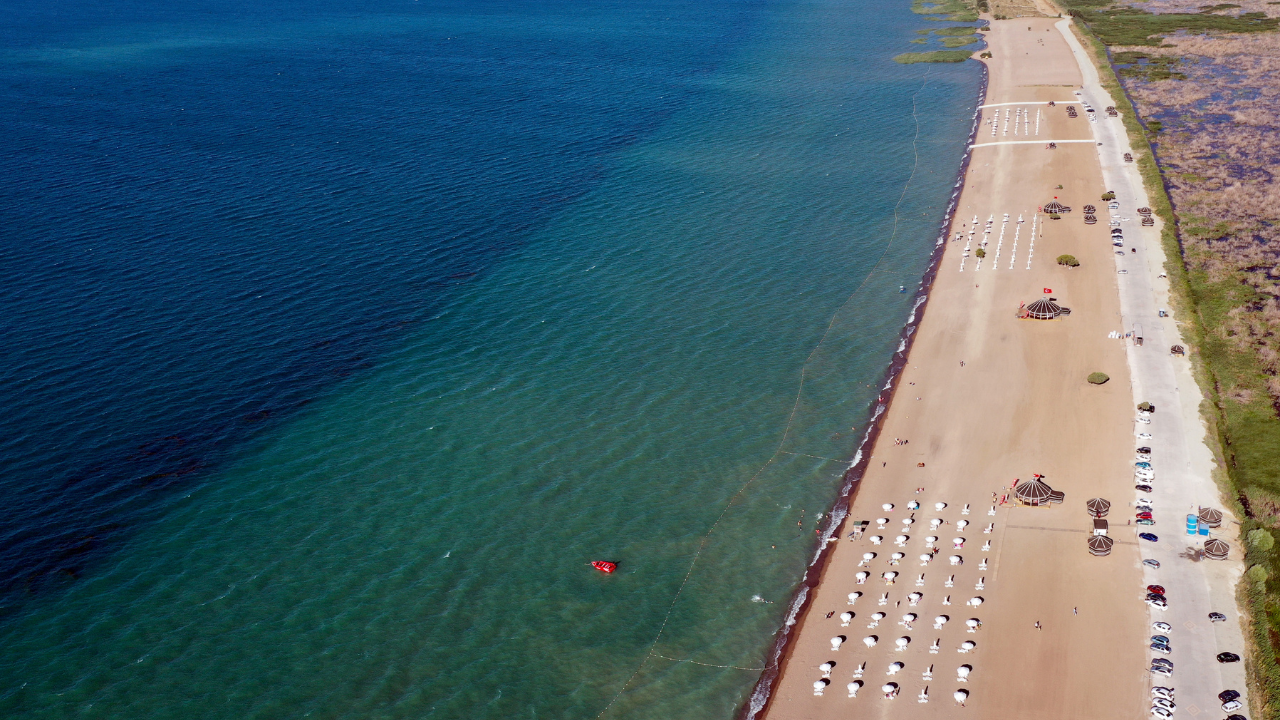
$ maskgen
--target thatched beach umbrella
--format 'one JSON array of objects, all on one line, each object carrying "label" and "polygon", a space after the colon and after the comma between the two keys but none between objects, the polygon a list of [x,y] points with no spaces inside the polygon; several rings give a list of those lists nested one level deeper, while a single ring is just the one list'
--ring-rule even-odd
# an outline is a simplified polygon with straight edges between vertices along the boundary
[{"label": "thatched beach umbrella", "polygon": [[1217,539],[1212,539],[1204,542],[1204,555],[1210,559],[1221,560],[1227,559],[1229,552],[1229,545],[1224,541]]},{"label": "thatched beach umbrella", "polygon": [[1047,320],[1051,320],[1056,318],[1062,314],[1062,307],[1056,303],[1043,298],[1032,303],[1026,307],[1026,317],[1032,319]]},{"label": "thatched beach umbrella", "polygon": [[1091,214],[1096,213],[1096,207],[1092,205],[1084,205],[1083,208],[1083,212],[1087,214]]},{"label": "thatched beach umbrella", "polygon": [[1086,501],[1086,506],[1091,517],[1098,518],[1106,517],[1112,504],[1108,500],[1101,498],[1094,498]]},{"label": "thatched beach umbrella", "polygon": [[1148,207],[1142,207],[1137,209],[1137,214],[1144,215],[1148,216],[1152,214],[1152,209]]},{"label": "thatched beach umbrella", "polygon": [[1090,537],[1088,541],[1088,546],[1090,554],[1097,556],[1104,556],[1109,555],[1114,544],[1114,540],[1107,536],[1096,535]]},{"label": "thatched beach umbrella", "polygon": [[1070,211],[1070,208],[1061,204],[1056,199],[1043,206],[1043,212],[1053,214],[1065,213]]},{"label": "thatched beach umbrella", "polygon": [[1198,520],[1202,523],[1212,528],[1216,528],[1220,526],[1223,518],[1222,512],[1216,509],[1210,508],[1201,508],[1198,514]]},{"label": "thatched beach umbrella", "polygon": [[1085,224],[1097,224],[1097,219],[1096,215],[1089,214],[1084,215],[1084,220]]},{"label": "thatched beach umbrella", "polygon": [[1047,504],[1053,492],[1052,488],[1042,481],[1037,478],[1030,481],[1019,484],[1015,487],[1015,498],[1024,503],[1035,506],[1043,505]]}]

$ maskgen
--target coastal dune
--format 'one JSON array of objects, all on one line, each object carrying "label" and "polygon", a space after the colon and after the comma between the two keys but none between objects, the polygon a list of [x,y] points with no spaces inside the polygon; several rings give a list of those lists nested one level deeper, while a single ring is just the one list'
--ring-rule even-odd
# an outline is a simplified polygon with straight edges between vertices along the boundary
[{"label": "coastal dune", "polygon": [[[764,714],[771,718],[930,717],[965,711],[977,717],[1080,718],[1140,717],[1146,713],[1145,637],[1149,634],[1136,532],[1125,521],[1133,490],[1131,466],[1135,427],[1124,341],[1108,335],[1123,328],[1113,253],[1103,207],[1096,226],[1082,223],[1083,205],[1100,205],[1105,189],[1089,119],[1075,96],[1082,79],[1070,49],[1051,18],[993,21],[989,39],[989,83],[965,183],[921,323],[852,506],[793,639]],[[1099,496],[1112,500],[1112,554],[1093,558],[1086,549],[1093,528],[1084,501]],[[1037,474],[1066,498],[1047,508],[1013,506],[1011,484]],[[1048,295],[1072,312],[1051,322],[1018,318],[1018,308]],[[1055,198],[1073,209],[1055,221],[1037,209]],[[927,537],[936,537],[934,558],[922,565]],[[1095,370],[1111,376],[1103,386],[1085,382]],[[1054,263],[1064,253],[1079,259],[1078,268]],[[898,696],[886,700],[880,686],[896,682]],[[845,686],[857,679],[863,685],[851,699]],[[865,533],[851,533],[859,521],[869,522]],[[982,622],[974,633],[965,624],[970,617]],[[823,663],[832,663],[822,694]],[[972,666],[964,681],[956,673],[961,665]],[[933,621],[940,614],[950,619],[938,630]],[[967,690],[964,708],[952,695]],[[1080,113],[1072,119],[1065,110],[1071,103]],[[986,258],[975,257],[984,237]],[[1011,503],[992,506],[1007,493]],[[881,575],[899,573],[890,584]]]}]

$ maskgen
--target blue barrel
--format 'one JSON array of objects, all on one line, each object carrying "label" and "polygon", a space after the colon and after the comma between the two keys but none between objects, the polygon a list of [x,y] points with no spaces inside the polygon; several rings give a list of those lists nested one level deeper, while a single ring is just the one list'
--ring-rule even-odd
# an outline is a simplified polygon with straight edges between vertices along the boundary
[{"label": "blue barrel", "polygon": [[[1186,533],[1189,535],[1196,535],[1198,531],[1198,526],[1199,524],[1197,515],[1193,514],[1188,514],[1186,517]],[[1207,534],[1207,530],[1203,534]]]}]

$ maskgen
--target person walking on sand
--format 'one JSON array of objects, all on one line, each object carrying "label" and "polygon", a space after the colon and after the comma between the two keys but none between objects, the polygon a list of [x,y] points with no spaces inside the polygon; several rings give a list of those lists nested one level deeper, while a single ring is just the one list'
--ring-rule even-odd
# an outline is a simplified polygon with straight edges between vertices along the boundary
[{"label": "person walking on sand", "polygon": [[1038,631],[1042,629],[1042,627],[1040,621],[1036,621],[1034,626]]}]

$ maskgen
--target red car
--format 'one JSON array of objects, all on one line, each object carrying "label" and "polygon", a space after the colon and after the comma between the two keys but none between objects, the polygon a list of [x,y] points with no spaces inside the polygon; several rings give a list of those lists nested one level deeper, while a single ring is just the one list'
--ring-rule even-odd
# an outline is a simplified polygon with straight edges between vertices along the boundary
[{"label": "red car", "polygon": [[1152,512],[1140,512],[1136,514],[1136,519],[1153,519]]},{"label": "red car", "polygon": [[1148,585],[1147,588],[1148,593],[1152,593],[1160,595],[1165,595],[1165,587],[1158,585]]}]

